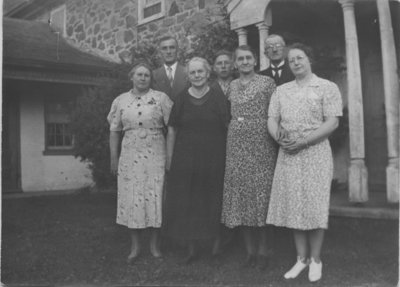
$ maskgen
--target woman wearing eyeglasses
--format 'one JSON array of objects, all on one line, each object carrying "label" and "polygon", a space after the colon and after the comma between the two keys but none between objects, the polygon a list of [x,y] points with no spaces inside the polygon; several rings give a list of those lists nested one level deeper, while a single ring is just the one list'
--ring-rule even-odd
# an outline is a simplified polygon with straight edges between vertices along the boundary
[{"label": "woman wearing eyeglasses", "polygon": [[289,48],[288,59],[290,67],[295,76],[295,80],[278,87],[271,99],[268,115],[268,129],[271,135],[280,146],[271,192],[271,198],[268,210],[267,223],[292,229],[297,253],[297,261],[291,269],[283,275],[285,279],[295,279],[304,269],[309,268],[308,276],[311,283],[320,280],[322,275],[322,263],[320,257],[324,236],[324,232],[328,227],[329,206],[331,181],[333,174],[333,164],[332,153],[328,138],[338,125],[338,117],[342,115],[342,102],[340,92],[336,84],[327,80],[317,77],[312,71],[312,66],[314,59],[311,48],[297,42]]}]

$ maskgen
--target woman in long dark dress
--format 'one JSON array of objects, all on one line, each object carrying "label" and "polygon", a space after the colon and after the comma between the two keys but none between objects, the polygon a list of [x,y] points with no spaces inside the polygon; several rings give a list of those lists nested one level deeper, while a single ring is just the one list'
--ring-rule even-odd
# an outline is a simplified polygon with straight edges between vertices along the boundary
[{"label": "woman in long dark dress", "polygon": [[216,90],[209,87],[208,80],[210,73],[210,67],[206,60],[202,58],[195,57],[188,62],[187,67],[191,87],[179,95],[172,109],[168,125],[167,148],[167,170],[169,167],[166,197],[164,211],[163,228],[164,234],[175,239],[184,240],[188,245],[188,256],[185,261],[190,264],[198,255],[195,244],[197,240],[212,239],[216,240],[219,236],[225,157],[226,134],[229,117],[227,101],[224,95]]}]

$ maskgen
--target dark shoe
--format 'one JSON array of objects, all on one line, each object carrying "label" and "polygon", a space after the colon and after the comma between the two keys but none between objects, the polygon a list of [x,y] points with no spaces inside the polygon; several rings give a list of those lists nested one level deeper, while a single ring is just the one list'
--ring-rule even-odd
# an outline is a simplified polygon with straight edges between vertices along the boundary
[{"label": "dark shoe", "polygon": [[254,255],[247,255],[245,260],[242,266],[244,268],[254,267],[256,264],[256,256]]},{"label": "dark shoe", "polygon": [[259,255],[257,259],[258,269],[262,271],[266,270],[268,267],[270,262],[270,258],[268,256],[264,255]]}]

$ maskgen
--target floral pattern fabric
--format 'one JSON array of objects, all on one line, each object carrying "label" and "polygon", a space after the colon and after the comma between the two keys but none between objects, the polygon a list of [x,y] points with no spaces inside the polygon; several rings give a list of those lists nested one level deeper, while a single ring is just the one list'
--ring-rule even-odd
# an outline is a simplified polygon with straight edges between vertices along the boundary
[{"label": "floral pattern fabric", "polygon": [[269,134],[267,128],[267,115],[270,98],[275,88],[274,80],[265,76],[256,75],[248,84],[242,84],[239,79],[232,81],[230,86],[228,98],[231,103],[231,110],[232,118],[228,129],[226,165],[224,184],[222,219],[222,223],[229,227],[242,226],[265,226],[272,181],[277,153],[277,146]]},{"label": "floral pattern fabric", "polygon": [[[333,165],[332,154],[328,139],[302,150],[296,154],[290,155],[280,148],[273,182],[271,196],[267,219],[268,224],[303,230],[308,230],[328,227],[328,220],[331,182],[333,174]],[[342,102],[340,93],[336,84],[314,75],[308,85],[301,87],[294,81],[279,86],[272,97],[269,109],[269,117],[279,117],[281,126],[288,131],[289,139],[297,139],[305,137],[322,125],[325,117],[342,116]]]},{"label": "floral pattern fabric", "polygon": [[138,97],[129,92],[120,95],[113,101],[110,112],[107,118],[110,125],[110,131],[122,131],[124,135],[122,140],[118,171],[118,182],[117,223],[132,228],[161,227],[162,215],[162,195],[164,183],[166,152],[166,147],[163,129],[167,124],[173,103],[166,94],[150,89],[144,96]]}]

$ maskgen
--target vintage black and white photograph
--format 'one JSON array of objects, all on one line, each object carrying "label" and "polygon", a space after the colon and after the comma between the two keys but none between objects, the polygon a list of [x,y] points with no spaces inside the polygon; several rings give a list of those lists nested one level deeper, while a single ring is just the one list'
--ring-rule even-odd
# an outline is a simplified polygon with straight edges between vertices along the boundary
[{"label": "vintage black and white photograph", "polygon": [[400,173],[399,168],[400,92],[400,0],[2,0],[2,69],[1,286],[267,286],[380,287],[399,286],[399,211]]}]

